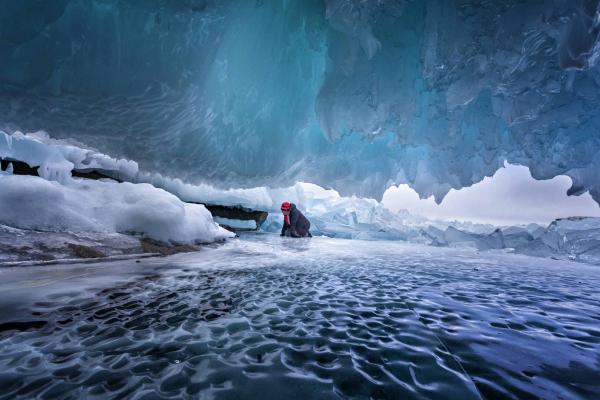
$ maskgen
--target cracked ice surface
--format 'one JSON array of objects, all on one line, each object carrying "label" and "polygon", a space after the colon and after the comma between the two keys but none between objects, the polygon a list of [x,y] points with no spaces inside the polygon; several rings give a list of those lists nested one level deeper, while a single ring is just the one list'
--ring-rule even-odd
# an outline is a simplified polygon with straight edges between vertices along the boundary
[{"label": "cracked ice surface", "polygon": [[1,1],[4,17],[0,26],[0,129],[45,130],[54,138],[75,138],[105,153],[137,161],[144,171],[158,172],[193,183],[210,183],[224,187],[287,186],[298,180],[336,189],[342,193],[378,198],[390,184],[408,183],[423,196],[434,195],[438,201],[452,188],[461,188],[493,174],[505,161],[528,166],[536,179],[547,179],[564,173],[573,179],[572,195],[589,191],[598,202],[600,196],[599,85],[598,2],[593,0],[529,0],[519,1],[439,0],[417,1],[393,0],[365,1],[343,0],[267,1],[168,0],[129,1],[121,0],[60,0],[41,3],[29,1]]},{"label": "cracked ice surface", "polygon": [[380,398],[463,398],[494,397],[592,398],[600,396],[597,376],[600,365],[600,269],[587,265],[457,249],[443,249],[397,243],[319,238],[295,240],[259,233],[228,242],[219,248],[161,259],[79,266],[0,270],[0,381],[2,398],[27,397],[126,397],[136,390],[140,396],[154,391],[165,398],[299,398],[375,397]]}]

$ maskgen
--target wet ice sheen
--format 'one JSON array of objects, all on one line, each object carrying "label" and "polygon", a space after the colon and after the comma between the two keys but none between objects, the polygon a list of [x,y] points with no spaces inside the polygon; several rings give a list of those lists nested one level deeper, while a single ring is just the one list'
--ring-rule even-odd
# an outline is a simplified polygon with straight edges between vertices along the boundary
[{"label": "wet ice sheen", "polygon": [[295,240],[266,235],[250,235],[215,249],[163,259],[95,266],[0,271],[0,395],[0,399],[25,398],[233,398],[441,398],[597,398],[600,394],[600,294],[600,269],[586,265],[499,254],[424,247],[398,243],[353,241],[319,238]]}]

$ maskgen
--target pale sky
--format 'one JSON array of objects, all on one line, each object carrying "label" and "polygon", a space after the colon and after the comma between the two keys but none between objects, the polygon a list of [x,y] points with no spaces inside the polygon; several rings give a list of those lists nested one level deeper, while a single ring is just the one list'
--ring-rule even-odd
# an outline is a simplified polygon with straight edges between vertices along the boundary
[{"label": "pale sky", "polygon": [[393,210],[406,209],[413,214],[421,215],[432,219],[463,220],[500,225],[521,224],[533,222],[546,224],[557,218],[573,216],[600,216],[600,208],[587,192],[579,197],[565,195],[571,184],[571,179],[566,176],[559,176],[550,180],[538,181],[532,178],[527,167],[507,164],[505,168],[499,169],[492,178],[486,178],[481,182],[470,187],[459,190],[451,190],[440,205],[435,204],[433,197],[421,201],[416,193],[406,185],[394,186],[388,189],[383,196],[383,204]]}]

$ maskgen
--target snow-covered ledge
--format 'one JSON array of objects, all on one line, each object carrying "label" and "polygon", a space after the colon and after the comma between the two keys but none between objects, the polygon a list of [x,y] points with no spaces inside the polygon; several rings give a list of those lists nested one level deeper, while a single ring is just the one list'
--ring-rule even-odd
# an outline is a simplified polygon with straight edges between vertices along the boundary
[{"label": "snow-covered ledge", "polygon": [[173,194],[146,183],[117,182],[110,180],[91,180],[74,178],[70,175],[73,169],[96,169],[111,172],[115,175],[132,178],[138,172],[136,162],[126,160],[118,160],[92,150],[53,140],[41,133],[26,135],[18,132],[12,135],[0,132],[0,159],[25,161],[30,167],[38,167],[39,176],[12,175],[10,166],[0,176],[0,223],[14,228],[60,232],[137,233],[143,237],[168,243],[187,243],[212,242],[235,236],[214,223],[211,213],[202,205],[185,203]]}]

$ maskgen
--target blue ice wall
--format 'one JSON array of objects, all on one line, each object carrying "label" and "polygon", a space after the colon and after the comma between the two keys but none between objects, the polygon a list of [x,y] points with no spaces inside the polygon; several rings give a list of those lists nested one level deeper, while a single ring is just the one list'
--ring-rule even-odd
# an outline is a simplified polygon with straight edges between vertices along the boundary
[{"label": "blue ice wall", "polygon": [[0,1],[0,129],[46,130],[54,137],[70,137],[108,153],[137,160],[142,168],[194,182],[209,182],[221,186],[288,185],[299,179],[338,189],[344,194],[381,195],[389,184],[408,183],[425,196],[434,194],[439,201],[449,189],[466,186],[494,173],[506,160],[527,165],[539,180],[566,173],[574,179],[571,195],[588,190],[600,201],[600,128],[599,28],[598,0],[571,0],[473,1],[468,0],[378,1],[322,0],[53,0]]}]

